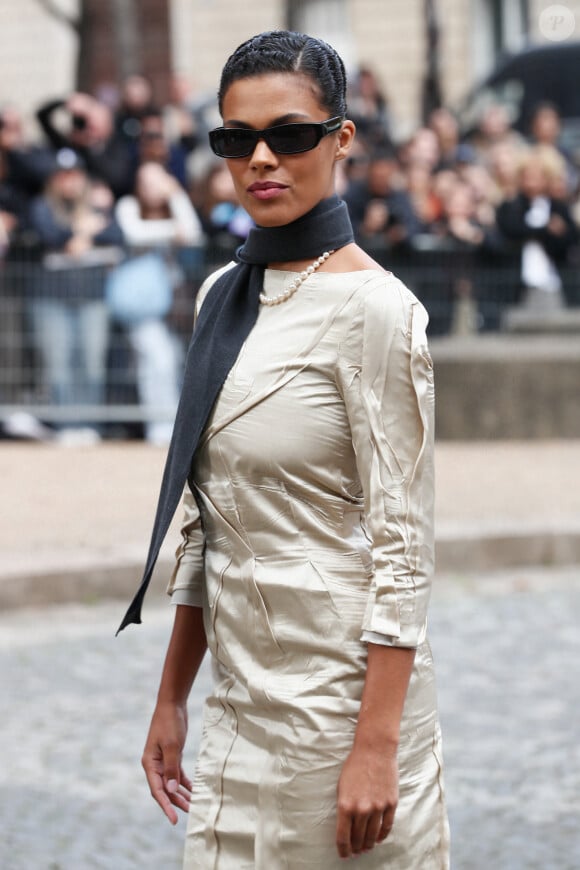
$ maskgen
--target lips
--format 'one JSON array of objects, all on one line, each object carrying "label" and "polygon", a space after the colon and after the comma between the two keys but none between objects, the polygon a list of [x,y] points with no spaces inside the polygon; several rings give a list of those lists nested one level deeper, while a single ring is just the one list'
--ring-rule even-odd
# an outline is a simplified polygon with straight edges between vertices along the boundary
[{"label": "lips", "polygon": [[255,182],[247,188],[249,192],[253,192],[262,190],[277,189],[283,189],[287,186],[280,183],[272,181],[266,181],[260,182]]},{"label": "lips", "polygon": [[257,181],[250,185],[246,191],[256,198],[264,200],[272,198],[277,196],[287,189],[287,185],[272,181]]}]

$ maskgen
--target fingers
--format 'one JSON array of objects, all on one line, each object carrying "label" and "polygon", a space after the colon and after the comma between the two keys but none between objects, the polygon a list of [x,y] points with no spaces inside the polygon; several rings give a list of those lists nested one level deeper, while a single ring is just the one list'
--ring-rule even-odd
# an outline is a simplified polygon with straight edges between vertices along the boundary
[{"label": "fingers", "polygon": [[336,838],[338,854],[343,859],[371,851],[376,844],[384,841],[392,829],[394,812],[390,811],[375,811],[368,813],[350,813],[338,811],[337,832]]},{"label": "fingers", "polygon": [[182,767],[180,767],[180,775],[179,780],[182,787],[190,794],[192,789],[192,782],[189,778],[185,773]]},{"label": "fingers", "polygon": [[383,816],[379,831],[377,838],[376,837],[377,842],[382,842],[386,839],[390,832],[392,828],[394,820],[394,812],[386,812]]},{"label": "fingers", "polygon": [[376,844],[378,840],[378,836],[382,825],[383,816],[381,812],[374,812],[368,819],[366,823],[366,831],[363,826],[360,842],[353,839],[353,851],[355,851],[358,845],[359,851],[366,852],[371,850]]},{"label": "fingers", "polygon": [[341,858],[346,858],[351,856],[352,852],[351,839],[352,819],[349,813],[339,808],[338,813],[336,839],[338,853]]},{"label": "fingers", "polygon": [[188,812],[191,795],[191,790],[183,784],[178,782],[175,780],[170,780],[165,786],[165,790],[169,797],[169,799],[172,804],[185,812]]},{"label": "fingers", "polygon": [[147,745],[143,755],[142,763],[152,796],[172,824],[176,824],[178,820],[174,807],[188,813],[192,783],[184,773],[180,763],[180,751],[173,745],[162,747],[158,745],[152,749]]},{"label": "fingers", "polygon": [[189,788],[173,779],[166,784],[161,774],[146,772],[151,794],[171,823],[175,825],[178,820],[178,816],[174,808],[175,807],[186,813],[189,811],[189,805],[191,797],[191,792]]},{"label": "fingers", "polygon": [[[174,795],[167,792],[163,778],[158,772],[152,771],[147,769],[144,764],[151,794],[169,820],[174,826],[178,820],[177,813],[173,807]],[[175,794],[179,794],[176,790]]]}]

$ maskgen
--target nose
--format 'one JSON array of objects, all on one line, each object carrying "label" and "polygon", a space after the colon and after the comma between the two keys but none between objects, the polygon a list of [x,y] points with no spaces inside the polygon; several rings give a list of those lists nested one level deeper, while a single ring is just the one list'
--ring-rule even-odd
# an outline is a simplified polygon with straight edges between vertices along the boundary
[{"label": "nose", "polygon": [[278,161],[276,153],[272,151],[264,139],[259,139],[250,158],[251,165],[262,166],[268,165],[266,166],[276,165]]}]

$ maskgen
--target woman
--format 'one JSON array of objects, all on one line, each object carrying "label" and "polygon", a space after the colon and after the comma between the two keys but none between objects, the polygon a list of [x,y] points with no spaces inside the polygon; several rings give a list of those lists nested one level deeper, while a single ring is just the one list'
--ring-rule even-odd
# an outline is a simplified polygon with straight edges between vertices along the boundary
[{"label": "woman", "polygon": [[[116,207],[116,216],[127,244],[141,253],[152,248],[158,252],[158,263],[162,278],[170,285],[174,282],[179,267],[170,260],[172,247],[200,245],[203,238],[200,221],[187,195],[176,180],[158,163],[146,162],[137,169],[135,193],[121,198]],[[141,404],[152,413],[165,413],[167,420],[149,419],[145,426],[145,438],[150,443],[161,446],[169,444],[179,393],[180,348],[177,340],[162,317],[146,317],[126,325],[127,334],[136,359],[138,392]]]},{"label": "woman", "polygon": [[520,277],[526,303],[549,309],[563,305],[563,285],[559,267],[566,264],[569,252],[578,239],[578,231],[566,202],[553,196],[553,184],[563,171],[560,155],[554,150],[545,146],[534,146],[522,158],[519,170],[519,191],[516,196],[503,202],[497,210],[497,220],[499,229],[506,239],[521,245]]},{"label": "woman", "polygon": [[[343,857],[356,856],[356,867],[447,868],[447,827],[441,779],[441,757],[430,652],[424,636],[427,593],[432,564],[432,379],[424,332],[426,315],[414,296],[355,245],[344,205],[333,197],[335,164],[348,156],[355,130],[346,115],[343,63],[327,44],[300,34],[277,32],[258,35],[237,49],[221,73],[220,106],[225,126],[211,133],[212,148],[227,159],[239,200],[257,224],[241,252],[242,264],[212,277],[205,288],[190,351],[201,365],[195,333],[218,328],[215,290],[226,307],[240,281],[251,296],[256,274],[261,275],[256,320],[236,339],[240,347],[196,444],[178,561],[170,586],[177,613],[143,759],[152,794],[172,822],[178,819],[174,807],[189,811],[185,868],[335,868]],[[184,773],[181,758],[186,732],[186,699],[207,646],[212,657],[216,686],[206,704],[201,748],[193,784]],[[180,422],[188,419],[187,374],[158,514],[161,531],[150,553],[145,579],[122,625],[140,620],[140,604],[172,501],[165,496],[187,446]],[[232,303],[238,322],[247,309]]]}]

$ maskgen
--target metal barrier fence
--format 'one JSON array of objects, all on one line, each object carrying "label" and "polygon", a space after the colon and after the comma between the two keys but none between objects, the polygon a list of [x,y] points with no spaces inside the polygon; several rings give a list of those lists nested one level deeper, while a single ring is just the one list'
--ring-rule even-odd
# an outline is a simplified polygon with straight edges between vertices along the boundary
[{"label": "metal barrier fence", "polygon": [[[233,257],[233,246],[212,244],[199,248],[180,248],[171,252],[172,302],[169,313],[147,329],[124,325],[110,318],[103,293],[120,252],[82,262],[66,262],[66,258],[46,258],[32,248],[12,251],[0,264],[0,423],[10,420],[17,413],[27,412],[50,426],[91,424],[111,435],[143,434],[143,427],[172,420],[175,408],[174,396],[191,330],[196,293],[207,275]],[[431,336],[438,336],[467,328],[479,332],[500,330],[504,311],[519,302],[519,253],[512,249],[479,252],[428,237],[417,239],[413,247],[393,252],[381,247],[368,248],[373,258],[404,280],[429,311]],[[580,277],[576,268],[563,272],[567,305],[580,306]],[[467,305],[470,315],[469,325],[460,319]]]}]

